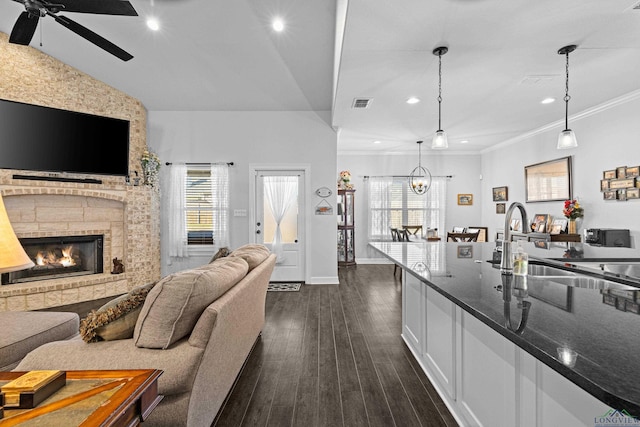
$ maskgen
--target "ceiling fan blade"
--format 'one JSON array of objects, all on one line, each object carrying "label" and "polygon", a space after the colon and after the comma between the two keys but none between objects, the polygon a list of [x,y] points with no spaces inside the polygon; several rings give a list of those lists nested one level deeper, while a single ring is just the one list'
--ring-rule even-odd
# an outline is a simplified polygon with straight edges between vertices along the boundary
[{"label": "ceiling fan blade", "polygon": [[39,16],[31,16],[27,11],[21,13],[13,27],[9,40],[10,43],[24,45],[28,45],[32,39],[37,27],[39,20]]},{"label": "ceiling fan blade", "polygon": [[64,16],[58,16],[51,14],[48,15],[53,16],[57,23],[59,23],[94,44],[119,58],[124,61],[127,61],[133,58],[133,56],[111,42],[87,28]]},{"label": "ceiling fan blade", "polygon": [[52,0],[48,3],[65,6],[59,11],[68,12],[89,13],[96,14],[117,15],[134,16],[138,16],[137,12],[129,1],[123,0]]}]

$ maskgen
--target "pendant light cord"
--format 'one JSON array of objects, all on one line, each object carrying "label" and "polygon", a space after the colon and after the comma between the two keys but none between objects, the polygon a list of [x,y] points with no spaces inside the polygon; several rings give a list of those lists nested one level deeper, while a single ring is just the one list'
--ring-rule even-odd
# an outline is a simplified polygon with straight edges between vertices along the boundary
[{"label": "pendant light cord", "polygon": [[439,86],[438,99],[437,97],[438,103],[438,131],[442,130],[441,123],[441,111],[442,95],[441,97],[442,91],[442,53],[438,53],[439,61]]},{"label": "pendant light cord", "polygon": [[566,78],[565,95],[564,99],[565,103],[565,129],[568,129],[568,107],[569,101],[571,98],[569,95],[569,51],[567,51],[566,54]]}]

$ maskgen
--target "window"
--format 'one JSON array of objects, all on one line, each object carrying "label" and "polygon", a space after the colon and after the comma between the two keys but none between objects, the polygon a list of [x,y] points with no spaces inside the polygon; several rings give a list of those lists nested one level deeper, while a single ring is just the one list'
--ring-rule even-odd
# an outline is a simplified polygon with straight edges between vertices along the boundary
[{"label": "window", "polygon": [[176,258],[188,257],[190,252],[209,251],[215,246],[220,247],[228,246],[229,234],[228,228],[229,224],[229,176],[227,164],[197,165],[173,164],[166,176],[166,203],[162,204],[165,210],[167,237],[167,245],[169,257]]},{"label": "window", "polygon": [[429,191],[423,195],[418,195],[409,190],[408,178],[398,177],[370,177],[368,181],[369,213],[368,236],[370,240],[391,240],[390,228],[400,228],[404,225],[422,225],[425,235],[427,228],[444,230],[446,178],[434,177]]},{"label": "window", "polygon": [[211,174],[209,168],[193,169],[190,166],[187,170],[187,175],[185,193],[185,206],[187,230],[187,241],[188,245],[213,245],[214,241],[213,236],[213,214],[212,197]]}]

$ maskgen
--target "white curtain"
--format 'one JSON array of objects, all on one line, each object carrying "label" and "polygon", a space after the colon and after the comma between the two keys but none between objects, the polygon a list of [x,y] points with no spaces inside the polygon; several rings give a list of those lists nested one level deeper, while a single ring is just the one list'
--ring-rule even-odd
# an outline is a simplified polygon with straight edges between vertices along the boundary
[{"label": "white curtain", "polygon": [[215,243],[218,248],[229,246],[229,188],[228,167],[225,163],[224,165],[211,165],[211,178],[213,225],[213,236]]},{"label": "white curtain", "polygon": [[170,166],[169,180],[167,184],[167,208],[166,210],[169,230],[168,241],[168,246],[169,264],[172,258],[182,258],[188,256],[188,251],[185,202],[186,180],[187,170],[186,165],[175,164]]},{"label": "white curtain", "polygon": [[281,229],[280,224],[288,209],[297,197],[297,189],[298,177],[294,176],[268,176],[263,178],[264,192],[268,205],[276,223],[276,227],[272,244],[272,251],[277,257],[276,264],[283,261],[282,256],[283,250]]},{"label": "white curtain", "polygon": [[370,223],[368,227],[368,240],[385,240],[385,236],[391,239],[390,231],[391,221],[391,211],[392,191],[393,177],[369,177],[367,188],[369,200],[369,219]]},{"label": "white curtain", "polygon": [[444,177],[433,177],[432,181],[432,185],[425,195],[425,198],[429,212],[424,227],[437,228],[440,236],[442,239],[444,233],[444,239],[446,239],[446,230],[447,230],[445,222],[446,216],[446,205],[447,183],[448,179]]}]

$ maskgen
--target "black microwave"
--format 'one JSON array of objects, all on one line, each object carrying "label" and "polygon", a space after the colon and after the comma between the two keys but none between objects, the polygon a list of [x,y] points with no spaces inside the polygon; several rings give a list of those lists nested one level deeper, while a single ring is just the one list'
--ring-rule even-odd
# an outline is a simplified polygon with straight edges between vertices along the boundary
[{"label": "black microwave", "polygon": [[630,231],[627,229],[587,229],[585,232],[585,242],[594,245],[610,247],[630,247]]}]

